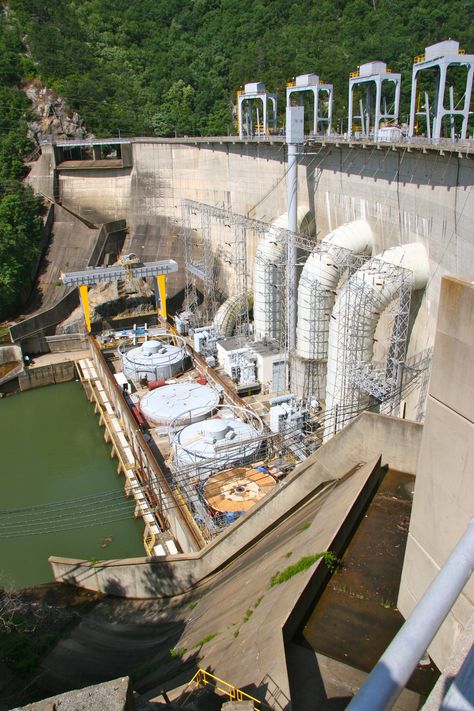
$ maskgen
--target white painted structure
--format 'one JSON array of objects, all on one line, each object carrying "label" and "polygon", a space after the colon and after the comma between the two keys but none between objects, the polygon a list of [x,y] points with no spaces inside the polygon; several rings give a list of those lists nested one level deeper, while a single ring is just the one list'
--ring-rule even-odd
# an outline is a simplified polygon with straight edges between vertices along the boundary
[{"label": "white painted structure", "polygon": [[[426,116],[426,129],[428,139],[440,140],[443,118],[447,115],[450,119],[450,128],[451,138],[455,140],[455,127],[454,116],[462,116],[462,122],[460,138],[465,140],[467,133],[474,74],[474,54],[465,54],[459,47],[459,42],[452,40],[448,40],[425,47],[425,54],[415,58],[412,79],[409,136],[413,137],[415,133],[415,115],[420,113]],[[453,87],[450,87],[449,98],[449,107],[445,107],[447,75],[449,67],[466,66],[466,81],[461,108],[454,107]],[[423,72],[437,67],[438,74],[434,99],[431,107],[428,92],[424,92],[423,111],[417,112],[418,95],[417,90],[418,76]]]},{"label": "white painted structure", "polygon": [[364,220],[356,220],[338,227],[323,238],[306,260],[298,285],[298,297],[297,340],[296,350],[298,357],[321,360],[327,358],[327,344],[330,320],[335,300],[336,289],[347,262],[347,253],[362,254],[371,254],[373,242],[373,234],[369,224]]},{"label": "white painted structure", "polygon": [[[313,135],[320,135],[324,134],[330,137],[332,130],[333,92],[333,84],[321,83],[319,75],[315,74],[304,74],[296,77],[294,81],[287,84],[286,93],[287,106],[291,105],[292,98],[297,93],[299,102],[302,105],[304,92],[311,92],[313,95]],[[327,103],[327,112],[321,110],[322,99]],[[321,93],[326,96],[321,97]]]},{"label": "white painted structure", "polygon": [[[284,213],[273,222],[269,230],[260,241],[255,254],[253,278],[254,290],[254,331],[256,340],[269,339],[279,340],[282,336],[285,282],[286,270],[288,213]],[[297,227],[299,232],[311,225],[311,217],[307,207],[303,206],[297,209]]]},{"label": "white painted structure", "polygon": [[145,378],[149,381],[171,378],[182,369],[186,353],[184,341],[176,340],[177,345],[160,340],[147,340],[139,346],[128,350],[124,344],[119,347],[119,354],[122,364],[122,371],[127,378],[137,380]]},{"label": "white painted structure", "polygon": [[193,479],[197,475],[200,480],[205,480],[212,473],[226,468],[237,462],[242,463],[249,460],[258,450],[261,442],[257,439],[263,430],[263,422],[251,411],[226,406],[218,411],[218,417],[199,422],[195,422],[172,434],[173,455],[176,466],[180,468],[191,466],[190,475]]},{"label": "white painted structure", "polygon": [[[267,91],[264,83],[260,82],[246,83],[243,91],[238,92],[237,96],[238,100],[238,117],[239,135],[240,139],[246,137],[261,136],[267,136],[271,129],[276,130],[277,124],[277,95]],[[260,115],[260,101],[262,106],[262,111]],[[257,115],[254,118],[254,107]]]},{"label": "white painted structure", "polygon": [[[198,421],[210,415],[215,410],[219,403],[219,393],[209,385],[203,385],[193,381],[188,381],[166,385],[151,391],[144,395],[140,402],[140,409],[149,421],[155,424],[167,425],[173,421],[177,424],[183,421],[188,423]],[[188,415],[192,410],[192,416]]]},{"label": "white painted structure", "polygon": [[[393,123],[398,123],[401,82],[401,73],[392,73],[385,63],[380,61],[374,61],[360,65],[357,71],[351,73],[349,80],[348,137],[352,136],[354,132],[354,120],[358,119],[360,123],[360,131],[361,135],[368,138],[372,132],[375,140],[379,138],[378,134],[382,123],[386,121]],[[365,99],[359,101],[359,113],[354,112],[354,88],[360,85],[365,85],[366,90]],[[392,107],[387,104],[382,94],[384,84],[393,83],[395,91],[394,102]],[[373,96],[373,88],[375,84],[375,96]]]},{"label": "white painted structure", "polygon": [[[399,286],[398,280],[386,277],[391,273],[383,268],[389,264],[401,267],[412,272],[412,290],[422,289],[429,279],[429,264],[425,248],[419,243],[411,243],[389,249],[365,263],[346,283],[337,297],[329,327],[326,396],[326,410],[329,414],[326,425],[326,437],[341,428],[356,412],[362,409],[364,395],[354,387],[351,391],[352,399],[348,401],[346,383],[351,368],[361,363],[371,363],[373,352],[375,331],[381,315],[395,296]],[[357,364],[354,360],[355,353],[357,358]]]}]

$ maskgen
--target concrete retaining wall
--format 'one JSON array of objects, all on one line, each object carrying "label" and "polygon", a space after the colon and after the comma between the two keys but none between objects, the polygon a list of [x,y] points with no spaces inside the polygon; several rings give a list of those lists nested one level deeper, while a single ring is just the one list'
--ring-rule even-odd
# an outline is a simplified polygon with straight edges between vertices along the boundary
[{"label": "concrete retaining wall", "polygon": [[[311,456],[279,487],[254,507],[243,517],[223,532],[219,538],[197,553],[152,560],[145,558],[109,561],[91,566],[88,561],[51,557],[50,561],[55,579],[70,582],[93,590],[115,592],[126,597],[160,597],[183,593],[198,581],[215,572],[261,538],[277,521],[281,521],[304,502],[331,489],[361,462],[374,460],[384,451],[384,460],[394,460],[397,467],[412,473],[422,427],[416,423],[365,413]],[[397,450],[403,440],[411,445],[411,454],[397,456]],[[373,442],[372,437],[377,437],[378,441]]]},{"label": "concrete retaining wall", "polygon": [[24,369],[22,352],[20,347],[12,345],[0,345],[0,366],[9,363],[17,363],[16,367],[12,368],[7,374],[0,378],[0,385],[4,383],[8,382],[18,376]]},{"label": "concrete retaining wall", "polygon": [[204,542],[197,527],[189,513],[176,501],[163,473],[152,453],[123,397],[122,391],[113,377],[94,338],[89,338],[91,356],[98,375],[116,412],[120,414],[124,429],[136,458],[140,464],[140,471],[142,480],[146,480],[153,491],[159,491],[159,499],[164,501],[164,514],[163,518],[168,524],[175,539],[183,551],[191,552],[199,549]]},{"label": "concrete retaining wall", "polygon": [[[471,280],[447,278],[443,280],[428,402],[414,493],[414,500],[398,602],[402,614],[407,617],[437,573],[466,529],[474,514],[474,478],[472,468],[474,457],[474,286]],[[440,669],[445,667],[462,632],[474,612],[474,576],[464,589],[429,648],[430,654]]]},{"label": "concrete retaining wall", "polygon": [[48,365],[31,368],[27,368],[20,374],[18,378],[20,390],[24,391],[35,388],[53,384],[57,384],[74,380],[76,376],[74,362],[70,362],[56,363]]}]

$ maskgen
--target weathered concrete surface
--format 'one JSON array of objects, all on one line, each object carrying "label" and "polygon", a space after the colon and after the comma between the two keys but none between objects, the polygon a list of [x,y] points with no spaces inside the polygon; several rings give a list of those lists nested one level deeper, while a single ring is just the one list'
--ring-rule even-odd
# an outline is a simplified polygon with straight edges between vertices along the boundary
[{"label": "weathered concrete surface", "polygon": [[364,413],[306,460],[282,485],[261,501],[213,542],[197,553],[154,559],[140,558],[101,562],[92,566],[89,562],[51,556],[50,561],[55,579],[72,583],[91,590],[110,591],[111,582],[117,585],[117,593],[129,597],[159,597],[184,593],[196,583],[217,570],[256,542],[278,521],[283,519],[306,500],[344,477],[361,462],[372,460],[382,453],[382,463],[389,463],[394,468],[410,473],[414,472],[422,428],[418,424],[394,418]]},{"label": "weathered concrete surface", "polygon": [[[352,530],[364,504],[379,480],[378,460],[374,459],[318,497],[314,497],[277,525],[243,554],[203,581],[187,597],[178,596],[168,601],[104,601],[74,629],[70,637],[59,642],[43,663],[43,683],[78,685],[133,671],[140,680],[137,685],[139,690],[152,689],[146,693],[152,699],[163,689],[172,689],[192,677],[198,665],[259,699],[278,692],[283,705],[277,708],[290,708],[284,642],[292,634],[298,621],[293,614],[293,608],[302,594],[312,596],[327,577],[327,569],[321,557],[308,569],[295,575],[280,585],[270,586],[272,575],[303,558],[329,549],[337,551]],[[180,650],[171,656],[168,649]]]},{"label": "weathered concrete surface", "polygon": [[[374,254],[395,245],[418,241],[424,245],[429,256],[431,275],[421,303],[413,315],[408,357],[433,345],[441,276],[462,273],[474,278],[474,244],[471,238],[474,228],[474,162],[467,154],[439,151],[423,152],[405,147],[320,144],[315,143],[300,158],[298,193],[301,204],[307,204],[315,216],[320,237],[345,221],[363,218],[369,222],[375,234]],[[135,139],[133,145],[133,169],[103,172],[82,170],[59,173],[59,188],[62,201],[85,216],[100,221],[125,217],[132,229],[142,223],[157,224],[167,219],[173,225],[181,220],[181,199],[188,198],[225,207],[269,222],[286,211],[286,148],[284,144],[207,142],[185,143]],[[218,253],[226,228],[214,225],[212,234]],[[247,251],[250,269],[258,236],[249,234]],[[413,418],[417,411],[417,395],[412,395],[408,402],[408,415]],[[221,259],[222,284],[227,273],[231,284],[231,267]]]},{"label": "weathered concrete surface", "polygon": [[[443,278],[430,389],[415,486],[414,500],[398,605],[403,615],[407,617],[463,534],[474,513],[474,479],[471,471],[474,457],[474,282],[465,279]],[[445,668],[458,638],[474,612],[474,579],[470,579],[428,650],[439,668]]]},{"label": "weathered concrete surface", "polygon": [[[7,363],[10,369],[0,379],[0,385],[13,379],[23,372],[24,368],[21,348],[19,346],[11,345],[2,345],[0,348],[0,376],[2,371],[2,366],[7,367]],[[17,365],[13,366],[14,362]]]},{"label": "weathered concrete surface", "polygon": [[444,702],[446,709],[454,709],[458,708],[451,698],[452,705],[450,705],[449,690],[454,683],[460,693],[474,705],[474,615],[473,615],[458,640],[448,663],[423,707],[423,711],[438,711]]},{"label": "weathered concrete surface", "polygon": [[94,709],[102,711],[133,711],[135,707],[132,695],[129,677],[122,678],[58,695],[14,709],[13,711],[90,711]]}]

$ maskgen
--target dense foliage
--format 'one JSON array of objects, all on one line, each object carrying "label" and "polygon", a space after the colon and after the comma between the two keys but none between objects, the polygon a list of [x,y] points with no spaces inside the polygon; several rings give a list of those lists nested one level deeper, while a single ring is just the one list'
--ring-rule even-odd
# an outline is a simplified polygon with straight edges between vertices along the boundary
[{"label": "dense foliage", "polygon": [[283,99],[286,81],[294,75],[314,71],[335,85],[336,106],[335,121],[340,126],[347,115],[347,74],[362,62],[380,59],[404,75],[402,113],[406,113],[413,56],[422,52],[427,44],[453,37],[469,50],[474,51],[473,0],[334,0],[256,0],[248,4],[231,0],[76,0],[10,0],[10,5],[23,32],[42,79],[70,101],[85,119],[87,127],[98,135],[124,133],[169,135],[180,134],[224,135],[235,129],[232,111],[236,88],[248,81],[262,80]]},{"label": "dense foliage", "polygon": [[0,16],[0,104],[2,108],[0,123],[0,314],[5,314],[9,307],[15,304],[24,289],[25,281],[29,280],[32,265],[37,255],[41,224],[39,215],[40,201],[34,197],[31,189],[21,182],[25,174],[24,156],[32,147],[27,138],[27,123],[29,111],[29,103],[24,93],[18,88],[24,69],[22,54],[22,47],[15,32],[8,26],[5,16]]},{"label": "dense foliage", "polygon": [[0,98],[2,109],[0,137],[0,314],[17,301],[36,255],[40,228],[38,201],[21,181],[25,174],[22,158],[30,148],[26,136],[29,106],[20,88],[22,79],[38,76],[61,95],[82,115],[88,129],[97,135],[136,134],[181,135],[217,135],[235,132],[235,90],[248,81],[261,80],[283,97],[286,81],[296,74],[315,71],[335,86],[335,125],[342,130],[347,114],[347,74],[364,61],[382,59],[403,75],[401,117],[407,113],[412,58],[432,42],[452,37],[474,52],[473,0],[331,0],[256,0],[250,4],[226,0],[3,0],[0,21]]}]

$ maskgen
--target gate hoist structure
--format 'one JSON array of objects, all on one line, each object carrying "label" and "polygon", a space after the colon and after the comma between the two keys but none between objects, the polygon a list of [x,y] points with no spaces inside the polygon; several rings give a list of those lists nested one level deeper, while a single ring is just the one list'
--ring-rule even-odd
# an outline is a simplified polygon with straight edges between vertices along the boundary
[{"label": "gate hoist structure", "polygon": [[[415,56],[413,68],[411,98],[409,136],[413,137],[416,132],[415,115],[426,115],[426,130],[428,139],[439,140],[441,136],[443,117],[448,116],[450,120],[451,139],[455,140],[455,116],[462,116],[462,124],[460,134],[460,139],[466,139],[467,135],[474,71],[474,54],[465,54],[463,50],[459,50],[459,42],[452,40],[448,40],[426,47],[424,55]],[[463,102],[461,108],[456,108],[454,104],[454,87],[450,86],[449,92],[450,108],[445,108],[445,94],[448,68],[463,66],[467,68],[466,82],[463,94],[459,103]],[[417,91],[418,76],[423,72],[434,69],[438,71],[433,105],[430,107],[428,91],[424,93],[424,105],[421,111],[417,108],[420,96]]]},{"label": "gate hoist structure", "polygon": [[87,330],[91,331],[88,291],[89,286],[99,283],[125,280],[133,278],[143,278],[156,277],[160,305],[158,312],[165,320],[167,316],[166,299],[166,275],[178,271],[178,263],[173,260],[166,260],[142,263],[136,255],[132,253],[121,258],[118,264],[107,267],[97,267],[75,272],[62,273],[60,279],[65,286],[75,286],[79,287],[80,294]]},{"label": "gate hoist structure", "polygon": [[[322,83],[319,76],[315,74],[298,75],[293,81],[287,83],[286,94],[287,106],[291,105],[292,96],[298,93],[298,99],[301,106],[304,92],[312,92],[313,96],[313,135],[324,134],[330,136],[332,131],[333,86],[332,84]],[[327,100],[327,113],[321,111],[320,93],[326,94]]]},{"label": "gate hoist structure", "polygon": [[[378,135],[382,122],[398,123],[401,82],[401,74],[392,72],[383,61],[373,61],[359,66],[358,70],[351,73],[349,80],[349,98],[348,137],[352,136],[354,131],[353,124],[354,119],[358,119],[360,123],[360,129],[363,136],[367,138],[373,130],[374,140],[378,140]],[[353,113],[354,87],[365,84],[365,99],[359,99],[359,114]],[[393,104],[388,106],[382,90],[386,82],[393,83],[395,92]],[[375,96],[372,95],[375,84]]]}]

